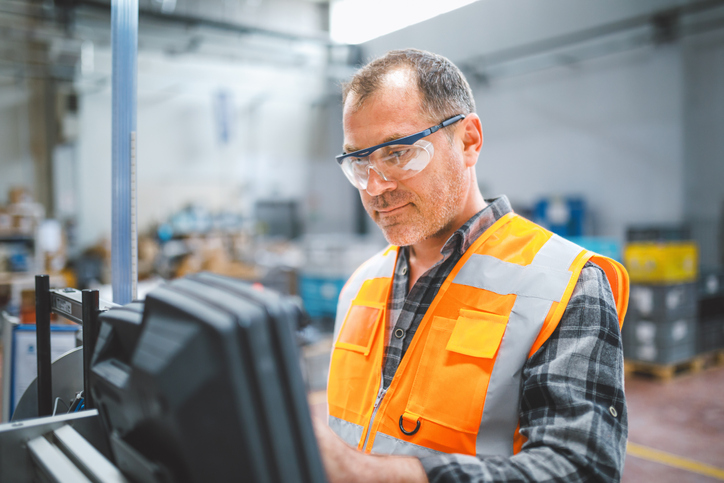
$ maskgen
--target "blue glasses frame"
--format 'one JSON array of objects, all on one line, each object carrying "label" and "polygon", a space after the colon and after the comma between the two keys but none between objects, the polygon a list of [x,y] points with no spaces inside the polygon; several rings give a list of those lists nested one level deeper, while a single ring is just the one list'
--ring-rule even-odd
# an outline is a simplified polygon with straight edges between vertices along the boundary
[{"label": "blue glasses frame", "polygon": [[337,156],[336,157],[336,161],[341,165],[344,159],[348,157],[366,157],[370,155],[375,151],[381,148],[391,145],[411,145],[419,140],[432,134],[445,127],[465,118],[464,114],[458,114],[436,125],[417,133],[384,143],[374,146],[349,153],[343,153]]}]

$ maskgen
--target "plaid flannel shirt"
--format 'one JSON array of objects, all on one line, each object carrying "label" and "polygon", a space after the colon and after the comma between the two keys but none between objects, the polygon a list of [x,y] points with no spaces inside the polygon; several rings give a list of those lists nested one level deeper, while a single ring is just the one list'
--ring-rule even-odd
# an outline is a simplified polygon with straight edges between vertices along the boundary
[{"label": "plaid flannel shirt", "polygon": [[[604,271],[590,262],[584,266],[566,310],[556,330],[523,367],[520,408],[520,433],[528,438],[520,453],[511,457],[477,457],[465,455],[438,455],[420,458],[430,482],[470,482],[474,481],[557,482],[619,481],[622,475],[627,435],[627,414],[624,393],[622,345],[614,299]],[[387,342],[383,367],[383,385],[388,387],[421,321],[443,282],[470,245],[499,218],[513,210],[505,196],[493,200],[452,235],[441,250],[443,259],[423,274],[408,292],[409,273],[408,250],[405,246],[400,251],[388,307]]]}]

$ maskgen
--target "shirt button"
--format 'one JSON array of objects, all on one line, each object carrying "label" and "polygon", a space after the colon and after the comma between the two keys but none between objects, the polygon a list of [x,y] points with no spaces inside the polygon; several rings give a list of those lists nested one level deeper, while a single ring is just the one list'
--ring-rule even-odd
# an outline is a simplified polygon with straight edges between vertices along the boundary
[{"label": "shirt button", "polygon": [[405,333],[404,329],[400,328],[396,328],[398,329],[395,329],[394,334],[396,338],[401,339],[404,337]]},{"label": "shirt button", "polygon": [[406,275],[408,270],[408,268],[407,267],[403,267],[401,271],[402,275]]},{"label": "shirt button", "polygon": [[617,410],[612,406],[608,408],[611,415],[615,418],[618,416]]}]

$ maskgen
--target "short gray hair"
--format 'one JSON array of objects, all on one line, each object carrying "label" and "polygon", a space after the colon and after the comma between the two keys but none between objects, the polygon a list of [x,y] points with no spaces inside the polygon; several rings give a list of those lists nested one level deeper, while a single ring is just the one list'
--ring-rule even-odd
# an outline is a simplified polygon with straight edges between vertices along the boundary
[{"label": "short gray hair", "polygon": [[458,114],[469,114],[475,112],[475,103],[470,86],[459,68],[443,56],[416,49],[392,50],[383,56],[373,60],[363,67],[346,83],[342,84],[343,103],[352,92],[355,96],[355,108],[361,107],[365,101],[381,87],[386,74],[400,68],[407,68],[416,78],[419,91],[422,96],[421,110],[424,115],[429,116],[431,121],[438,122]]}]

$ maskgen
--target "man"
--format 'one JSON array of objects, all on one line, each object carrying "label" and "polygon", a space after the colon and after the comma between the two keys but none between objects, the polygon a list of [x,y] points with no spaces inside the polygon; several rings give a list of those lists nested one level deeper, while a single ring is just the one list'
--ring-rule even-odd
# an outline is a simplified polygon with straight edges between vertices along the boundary
[{"label": "man", "polygon": [[392,245],[359,268],[340,295],[328,389],[329,428],[318,422],[316,431],[330,481],[615,481],[621,478],[627,432],[620,330],[628,299],[628,278],[620,264],[585,250],[514,214],[506,197],[485,201],[478,188],[475,167],[484,139],[470,89],[461,72],[447,58],[411,49],[391,52],[361,69],[344,88],[344,153],[336,158],[348,178],[359,190],[364,207]]}]

